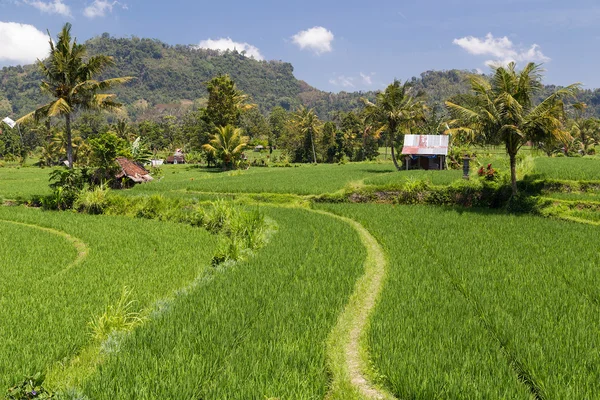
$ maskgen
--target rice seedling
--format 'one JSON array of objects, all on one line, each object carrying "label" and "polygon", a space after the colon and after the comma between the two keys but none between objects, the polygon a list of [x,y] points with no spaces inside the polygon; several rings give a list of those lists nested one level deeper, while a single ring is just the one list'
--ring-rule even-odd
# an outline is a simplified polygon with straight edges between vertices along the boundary
[{"label": "rice seedling", "polygon": [[596,398],[600,392],[597,349],[600,345],[600,335],[595,327],[600,323],[599,305],[600,255],[595,251],[600,245],[597,227],[526,216],[510,216],[488,212],[412,206],[360,205],[331,205],[326,208],[358,220],[377,236],[389,252],[390,268],[388,282],[371,323],[369,345],[377,379],[400,398]]},{"label": "rice seedling", "polygon": [[538,175],[546,179],[557,179],[581,181],[596,181],[600,180],[600,158],[584,157],[559,157],[555,158],[545,157],[539,157],[535,159],[535,165],[533,173]]},{"label": "rice seedling", "polygon": [[5,219],[56,229],[78,238],[89,246],[89,254],[79,264],[57,275],[77,257],[77,250],[62,237],[29,227],[1,222],[0,224],[11,236],[1,235],[0,243],[0,321],[0,387],[7,388],[26,376],[45,371],[57,362],[66,362],[93,341],[88,324],[90,320],[106,311],[105,306],[120,301],[123,286],[136,287],[136,307],[143,309],[193,281],[209,267],[216,239],[206,231],[179,224],[121,217],[83,215],[74,213],[48,212],[18,207],[0,207],[0,221]]},{"label": "rice seedling", "polygon": [[355,231],[345,223],[329,217],[296,209],[268,209],[264,212],[278,223],[279,229],[266,246],[252,258],[225,269],[216,269],[199,285],[183,296],[176,298],[169,310],[138,328],[121,343],[119,352],[111,355],[102,367],[81,388],[86,395],[93,399],[138,398],[213,398],[246,399],[280,398],[309,399],[323,398],[327,392],[328,378],[325,355],[325,342],[361,273],[365,252]]}]

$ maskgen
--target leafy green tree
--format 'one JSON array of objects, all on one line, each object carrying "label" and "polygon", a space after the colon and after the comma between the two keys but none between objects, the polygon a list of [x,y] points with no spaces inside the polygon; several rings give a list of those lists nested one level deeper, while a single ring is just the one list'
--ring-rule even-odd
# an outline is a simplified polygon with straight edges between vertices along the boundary
[{"label": "leafy green tree", "polygon": [[126,119],[118,119],[116,123],[113,124],[112,128],[115,133],[121,138],[127,140],[129,140],[132,133],[132,131],[131,127]]},{"label": "leafy green tree", "polygon": [[90,57],[86,60],[87,51],[85,46],[77,43],[76,39],[71,40],[71,24],[66,23],[59,34],[57,44],[50,37],[50,55],[46,61],[37,60],[38,65],[44,78],[40,87],[43,92],[52,96],[55,100],[39,108],[35,111],[19,119],[18,124],[33,118],[37,120],[48,117],[61,116],[65,117],[65,124],[67,140],[67,157],[69,168],[73,169],[72,122],[72,114],[81,109],[105,109],[109,110],[119,108],[120,104],[115,101],[115,94],[102,94],[98,92],[110,89],[117,85],[123,84],[133,79],[129,77],[114,78],[103,80],[96,80],[95,77],[99,75],[108,67],[114,65],[113,58],[105,55],[97,55]]},{"label": "leafy green tree", "polygon": [[361,134],[362,142],[356,157],[357,161],[372,160],[376,158],[379,154],[379,142],[382,132],[384,129],[378,121],[371,116],[369,112],[364,111],[361,115]]},{"label": "leafy green tree", "polygon": [[145,164],[150,163],[151,157],[152,157],[152,153],[149,149],[147,145],[141,138],[142,137],[138,137],[131,143],[130,150],[131,158],[136,162],[141,164]]},{"label": "leafy green tree", "polygon": [[304,138],[304,145],[301,151],[303,153],[301,157],[304,162],[310,160],[312,154],[313,163],[317,163],[315,144],[317,137],[321,131],[322,125],[318,117],[313,110],[302,106],[292,117],[292,122],[293,126]]},{"label": "leafy green tree", "polygon": [[287,110],[280,106],[275,106],[271,111],[269,117],[270,133],[269,141],[270,145],[278,145],[279,138],[285,134],[287,123],[289,119],[289,114]]},{"label": "leafy green tree", "polygon": [[335,123],[330,120],[323,125],[320,148],[321,148],[322,158],[325,162],[330,163],[337,161],[337,157],[338,151],[336,143],[336,139],[337,127]]},{"label": "leafy green tree", "polygon": [[209,95],[206,112],[206,116],[209,122],[213,124],[217,127],[222,127],[228,125],[239,126],[241,112],[256,107],[252,104],[247,104],[248,96],[236,88],[234,81],[227,75],[220,75],[210,80],[206,85]]},{"label": "leafy green tree", "polygon": [[230,169],[235,167],[241,158],[243,151],[246,147],[248,140],[246,137],[242,136],[242,130],[231,125],[225,125],[227,126],[218,127],[215,134],[211,136],[210,142],[204,145],[203,149],[221,161],[224,169]]},{"label": "leafy green tree", "polygon": [[397,133],[405,134],[410,133],[413,127],[423,122],[425,118],[425,113],[427,108],[424,101],[420,100],[421,96],[420,94],[413,96],[411,85],[406,82],[403,86],[399,80],[396,80],[383,91],[377,94],[375,103],[364,98],[366,109],[374,118],[378,118],[382,123],[386,132],[391,150],[392,160],[397,170],[401,169],[395,156],[396,138]]},{"label": "leafy green tree", "polygon": [[244,132],[246,136],[248,136],[250,140],[268,140],[270,133],[270,128],[268,123],[266,119],[262,114],[257,108],[253,108],[241,114],[240,122],[240,126]]},{"label": "leafy green tree", "polygon": [[11,115],[13,111],[12,106],[9,100],[5,98],[1,97],[0,98],[0,120],[4,119],[6,117]]},{"label": "leafy green tree", "polygon": [[572,121],[571,126],[571,136],[579,138],[584,154],[588,154],[588,148],[594,145],[600,131],[600,125],[598,120],[594,118],[585,118],[584,114],[587,108],[586,104],[582,102],[577,102],[572,105],[575,111],[575,117]]},{"label": "leafy green tree", "polygon": [[565,116],[563,100],[566,96],[574,96],[580,84],[575,84],[555,91],[538,104],[534,104],[534,97],[543,89],[540,65],[529,63],[522,71],[517,71],[514,62],[505,67],[495,67],[491,82],[481,76],[471,76],[470,81],[475,100],[466,106],[447,101],[446,105],[456,121],[457,128],[450,129],[448,133],[466,132],[476,136],[483,136],[490,140],[503,142],[510,159],[512,193],[516,195],[518,191],[516,183],[516,157],[519,150],[527,141],[544,138],[549,136],[560,137],[567,135],[563,123]]},{"label": "leafy green tree", "polygon": [[192,150],[200,150],[203,144],[206,144],[209,140],[210,127],[206,120],[205,113],[206,115],[206,109],[200,109],[195,111],[191,111],[185,114],[181,123],[181,134],[184,141]]},{"label": "leafy green tree", "polygon": [[131,157],[131,155],[129,151],[127,141],[119,137],[113,132],[107,132],[100,135],[96,138],[90,139],[91,155],[92,153],[91,165],[97,168],[93,175],[97,183],[104,182],[113,178],[118,167],[115,159],[119,156]]}]

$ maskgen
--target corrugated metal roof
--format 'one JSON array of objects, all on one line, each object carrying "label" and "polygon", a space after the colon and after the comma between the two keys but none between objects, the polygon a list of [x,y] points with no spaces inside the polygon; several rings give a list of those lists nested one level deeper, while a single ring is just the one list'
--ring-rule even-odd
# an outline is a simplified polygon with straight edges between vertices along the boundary
[{"label": "corrugated metal roof", "polygon": [[447,155],[448,151],[449,135],[404,135],[404,146],[402,150],[402,154],[419,155]]}]

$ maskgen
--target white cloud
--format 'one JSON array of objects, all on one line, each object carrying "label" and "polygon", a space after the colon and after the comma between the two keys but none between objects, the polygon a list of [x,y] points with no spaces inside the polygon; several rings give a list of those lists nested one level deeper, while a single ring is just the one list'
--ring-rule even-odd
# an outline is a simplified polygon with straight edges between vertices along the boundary
[{"label": "white cloud", "polygon": [[199,43],[198,47],[222,51],[231,50],[236,50],[239,52],[245,51],[246,56],[251,57],[257,60],[264,60],[264,58],[257,47],[254,46],[247,43],[235,42],[230,38],[220,38],[215,40],[211,39],[203,40]]},{"label": "white cloud", "polygon": [[360,75],[364,84],[368,85],[372,85],[372,78],[374,74],[365,74],[362,72],[360,72]]},{"label": "white cloud", "polygon": [[114,7],[115,6],[119,6],[124,9],[127,9],[127,6],[117,1],[99,0],[94,0],[94,2],[84,9],[83,15],[89,18],[104,17],[107,13],[111,13]]},{"label": "white cloud", "polygon": [[494,59],[485,61],[487,66],[505,65],[512,61],[519,62],[547,62],[551,59],[544,55],[538,45],[534,44],[528,49],[516,46],[507,36],[495,38],[490,32],[484,38],[480,38],[469,36],[458,39],[454,39],[453,43],[459,46],[471,54],[476,55],[482,55],[494,57]]},{"label": "white cloud", "polygon": [[67,5],[61,0],[55,0],[47,2],[40,0],[24,0],[24,3],[32,6],[45,13],[54,14],[59,14],[65,16],[71,16],[71,11],[68,5]]},{"label": "white cloud", "polygon": [[346,88],[354,88],[355,86],[354,82],[355,78],[342,75],[341,75],[331,79],[328,82],[336,86],[340,86]]},{"label": "white cloud", "polygon": [[12,22],[0,22],[0,62],[13,65],[20,64],[28,64],[33,62],[37,59],[44,59],[49,53],[49,37],[31,25],[23,24]]},{"label": "white cloud", "polygon": [[302,50],[307,49],[311,50],[317,54],[327,53],[332,51],[332,46],[331,44],[334,39],[334,34],[330,31],[323,27],[314,27],[307,30],[299,32],[292,37],[293,42],[298,45]]}]

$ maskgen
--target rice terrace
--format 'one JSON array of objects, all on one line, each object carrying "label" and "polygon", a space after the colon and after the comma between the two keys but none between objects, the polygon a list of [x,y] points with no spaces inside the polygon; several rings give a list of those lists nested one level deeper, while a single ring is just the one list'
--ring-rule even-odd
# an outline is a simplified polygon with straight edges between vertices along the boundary
[{"label": "rice terrace", "polygon": [[497,64],[487,72],[445,70],[366,92],[327,94],[296,80],[285,63],[264,61],[244,51],[166,45],[156,40],[100,36],[79,44],[66,23],[35,65],[8,66],[0,70],[0,111],[8,116],[0,125],[0,394],[5,399],[573,399],[600,399],[600,159],[600,121],[591,92],[580,85],[545,86],[539,62]]}]

